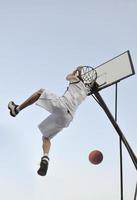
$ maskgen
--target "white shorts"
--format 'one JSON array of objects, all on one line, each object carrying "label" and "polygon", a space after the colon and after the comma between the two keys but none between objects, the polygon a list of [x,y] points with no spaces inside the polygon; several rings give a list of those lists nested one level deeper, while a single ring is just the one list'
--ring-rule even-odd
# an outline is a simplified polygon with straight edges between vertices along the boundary
[{"label": "white shorts", "polygon": [[44,91],[36,103],[36,105],[43,107],[45,109],[51,113],[51,115],[50,115],[38,125],[39,128],[43,136],[43,137],[51,139],[52,138],[59,132],[64,128],[69,126],[69,125],[73,118],[69,111],[65,105],[61,100],[61,98],[56,95],[57,94],[52,93],[47,90],[44,90]]}]

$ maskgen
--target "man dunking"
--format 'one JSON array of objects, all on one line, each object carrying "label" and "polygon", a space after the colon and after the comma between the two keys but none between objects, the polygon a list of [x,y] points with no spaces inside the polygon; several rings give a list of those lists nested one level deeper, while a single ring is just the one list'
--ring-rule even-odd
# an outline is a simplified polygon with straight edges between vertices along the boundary
[{"label": "man dunking", "polygon": [[79,105],[84,101],[87,96],[89,92],[89,88],[86,87],[81,78],[81,70],[82,66],[78,66],[71,74],[66,75],[66,80],[69,81],[69,85],[67,89],[64,94],[60,97],[50,92],[46,89],[41,89],[36,92],[20,105],[17,105],[12,101],[9,102],[8,107],[10,111],[10,115],[14,117],[22,110],[27,107],[35,103],[50,112],[51,114],[44,120],[38,126],[42,134],[43,148],[43,155],[41,159],[40,166],[40,167],[37,172],[40,176],[45,176],[47,172],[49,161],[49,153],[51,145],[51,139],[59,132],[64,128],[68,127],[70,123],[73,119],[75,113]]}]

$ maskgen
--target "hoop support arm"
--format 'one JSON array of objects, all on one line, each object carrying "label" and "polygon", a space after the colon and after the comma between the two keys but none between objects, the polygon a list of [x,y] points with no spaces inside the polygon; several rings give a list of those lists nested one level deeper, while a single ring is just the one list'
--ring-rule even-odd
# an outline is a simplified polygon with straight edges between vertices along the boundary
[{"label": "hoop support arm", "polygon": [[93,93],[97,100],[98,100],[99,104],[102,108],[111,122],[116,131],[120,137],[126,148],[135,166],[135,167],[137,171],[137,158],[134,153],[127,140],[124,135],[119,126],[115,120],[113,116],[107,106],[99,92],[94,92],[96,93]]}]

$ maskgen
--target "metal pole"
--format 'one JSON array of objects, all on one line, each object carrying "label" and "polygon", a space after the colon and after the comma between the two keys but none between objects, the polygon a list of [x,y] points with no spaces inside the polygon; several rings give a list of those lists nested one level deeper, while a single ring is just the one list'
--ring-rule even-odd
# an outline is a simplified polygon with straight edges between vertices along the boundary
[{"label": "metal pole", "polygon": [[[120,155],[120,186],[121,196],[121,200],[123,200],[123,169],[122,154],[122,141],[120,136],[119,139],[119,147],[120,153],[119,151]],[[117,123],[117,117],[118,103],[118,83],[116,83],[115,86],[115,120]]]},{"label": "metal pole", "polygon": [[136,184],[135,192],[134,199],[135,200],[137,200],[137,182]]},{"label": "metal pole", "polygon": [[132,149],[128,143],[127,139],[125,137],[120,128],[116,122],[113,116],[109,110],[106,104],[101,96],[99,92],[95,92],[94,94],[96,98],[97,99],[99,104],[105,112],[112,124],[118,134],[125,146],[133,162],[136,169],[137,169],[137,158],[134,153]]}]

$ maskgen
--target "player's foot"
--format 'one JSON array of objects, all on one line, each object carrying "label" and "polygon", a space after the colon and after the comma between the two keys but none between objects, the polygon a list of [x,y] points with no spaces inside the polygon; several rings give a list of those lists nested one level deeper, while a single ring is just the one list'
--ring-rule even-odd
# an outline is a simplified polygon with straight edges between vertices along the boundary
[{"label": "player's foot", "polygon": [[14,117],[20,112],[17,110],[18,105],[17,105],[12,101],[11,100],[8,104],[8,109],[10,110],[10,114],[13,118]]},{"label": "player's foot", "polygon": [[48,164],[49,160],[48,156],[44,156],[41,158],[40,167],[37,172],[40,176],[45,176],[47,172],[48,168]]}]

